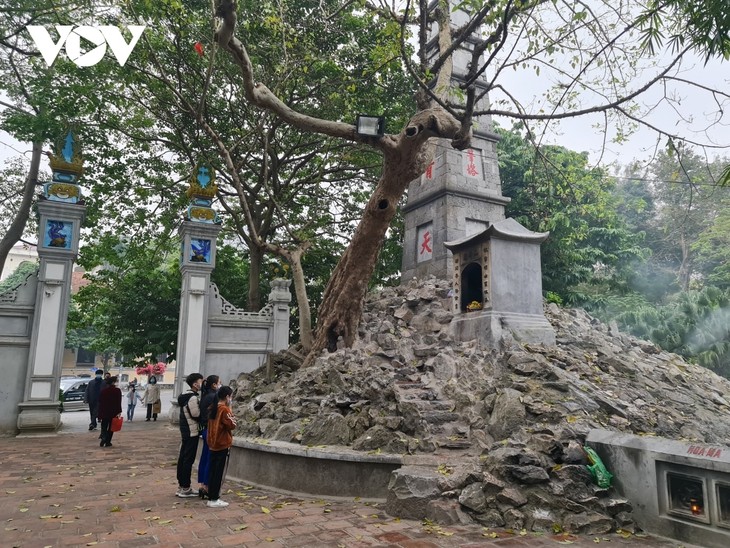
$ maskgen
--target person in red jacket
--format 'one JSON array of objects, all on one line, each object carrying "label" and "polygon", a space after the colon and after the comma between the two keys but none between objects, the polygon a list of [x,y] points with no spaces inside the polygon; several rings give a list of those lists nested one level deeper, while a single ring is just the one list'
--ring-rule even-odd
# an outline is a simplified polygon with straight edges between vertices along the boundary
[{"label": "person in red jacket", "polygon": [[98,417],[101,421],[101,436],[100,447],[112,447],[111,441],[113,434],[110,427],[112,419],[117,416],[121,418],[122,412],[122,395],[121,391],[116,385],[118,378],[115,376],[111,376],[104,382],[106,383],[99,396],[99,400]]},{"label": "person in red jacket", "polygon": [[236,421],[231,409],[232,389],[228,386],[223,386],[218,389],[217,401],[212,404],[209,413],[207,440],[210,452],[209,461],[208,496],[207,507],[216,508],[226,507],[230,504],[220,499],[220,491],[227,459],[233,439],[232,433],[236,426]]}]

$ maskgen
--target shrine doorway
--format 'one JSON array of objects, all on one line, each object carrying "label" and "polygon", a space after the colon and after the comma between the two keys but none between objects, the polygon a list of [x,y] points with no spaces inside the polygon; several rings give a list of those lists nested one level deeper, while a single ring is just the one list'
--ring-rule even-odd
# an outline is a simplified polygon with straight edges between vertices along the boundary
[{"label": "shrine doorway", "polygon": [[475,301],[482,305],[484,301],[484,296],[482,280],[482,268],[480,264],[473,262],[466,265],[462,272],[460,281],[461,289],[461,300],[460,307],[462,312],[466,312],[470,303]]}]

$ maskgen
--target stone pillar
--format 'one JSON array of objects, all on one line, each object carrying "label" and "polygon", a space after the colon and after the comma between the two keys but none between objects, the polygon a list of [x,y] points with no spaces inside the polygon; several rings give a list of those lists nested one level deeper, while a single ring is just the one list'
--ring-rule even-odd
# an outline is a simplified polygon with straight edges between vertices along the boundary
[{"label": "stone pillar", "polygon": [[290,312],[289,303],[291,300],[291,295],[289,288],[291,280],[285,279],[274,279],[271,284],[271,291],[269,295],[269,303],[271,303],[273,308],[273,321],[272,352],[278,352],[289,348],[289,330]]},{"label": "stone pillar", "polygon": [[211,205],[217,189],[213,171],[204,165],[199,164],[190,180],[188,195],[194,199],[178,232],[182,241],[182,253],[180,265],[182,276],[182,283],[178,335],[176,350],[176,370],[170,418],[171,422],[176,423],[179,417],[179,409],[177,405],[177,396],[188,389],[184,379],[190,374],[197,372],[206,375],[204,359],[208,333],[209,302],[211,298],[210,277],[215,265],[216,243],[217,236],[221,229],[219,217]]},{"label": "stone pillar", "polygon": [[188,374],[196,372],[206,375],[204,362],[208,323],[208,312],[210,296],[210,276],[215,264],[216,238],[221,229],[220,225],[183,221],[179,231],[183,243],[181,264],[182,282],[179,325],[176,354],[176,373],[174,391],[175,397],[188,389],[183,380]]},{"label": "stone pillar", "polygon": [[83,170],[79,149],[71,130],[58,147],[58,153],[52,156],[50,163],[53,173],[53,181],[44,185],[44,192],[35,206],[39,217],[38,252],[40,260],[36,298],[25,387],[17,422],[20,435],[41,432],[55,432],[61,424],[58,395],[69,303],[73,264],[78,252],[80,228],[87,208],[80,202],[80,189],[76,183]]},{"label": "stone pillar", "polygon": [[[472,148],[462,151],[454,150],[447,139],[435,139],[435,158],[420,178],[410,183],[406,204],[403,208],[405,229],[402,269],[402,281],[406,282],[412,278],[433,275],[440,279],[451,279],[453,266],[451,256],[443,242],[458,240],[486,229],[489,222],[497,222],[504,219],[504,207],[510,200],[502,196],[496,151],[497,135],[493,133],[491,118],[487,116],[474,117]],[[468,43],[454,53],[451,81],[455,87],[464,81],[471,58],[470,44]],[[451,11],[452,27],[457,28],[469,20],[464,11]],[[435,31],[428,45],[432,57],[436,56],[439,49]],[[486,76],[476,82],[477,94],[486,89]],[[489,107],[486,96],[475,107],[476,111]],[[434,10],[438,2],[431,2],[430,9]]]}]

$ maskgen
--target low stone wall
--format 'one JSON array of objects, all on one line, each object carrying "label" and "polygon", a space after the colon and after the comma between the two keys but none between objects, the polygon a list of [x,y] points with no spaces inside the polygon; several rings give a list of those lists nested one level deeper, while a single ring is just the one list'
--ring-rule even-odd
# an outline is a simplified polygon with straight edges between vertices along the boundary
[{"label": "low stone wall", "polygon": [[598,429],[590,431],[586,443],[594,448],[614,477],[615,488],[633,505],[635,522],[650,533],[710,548],[725,548],[730,545],[730,447],[675,441],[657,437],[639,436]]},{"label": "low stone wall", "polygon": [[356,498],[385,501],[392,472],[401,467],[403,459],[400,455],[362,453],[342,447],[313,448],[285,442],[252,440],[247,438],[235,437],[231,450],[227,474],[231,478],[254,485],[300,495],[320,496],[331,498]]}]

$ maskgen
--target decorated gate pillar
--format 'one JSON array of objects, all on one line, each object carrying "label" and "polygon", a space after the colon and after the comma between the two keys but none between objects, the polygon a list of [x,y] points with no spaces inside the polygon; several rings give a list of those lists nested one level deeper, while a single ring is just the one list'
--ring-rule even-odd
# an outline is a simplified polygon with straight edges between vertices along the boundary
[{"label": "decorated gate pillar", "polygon": [[182,253],[180,267],[182,275],[182,286],[176,356],[176,373],[174,389],[174,399],[170,417],[174,422],[178,418],[178,409],[175,402],[178,395],[188,389],[184,379],[191,373],[200,372],[205,375],[204,360],[208,329],[208,315],[210,295],[210,276],[215,266],[216,240],[221,228],[219,219],[211,204],[217,190],[213,171],[200,163],[191,179],[188,194],[194,199],[179,230],[182,241]]},{"label": "decorated gate pillar", "polygon": [[80,200],[81,194],[77,181],[83,170],[81,155],[75,135],[69,130],[49,162],[53,173],[52,181],[45,184],[36,206],[39,218],[38,253],[40,260],[35,308],[29,353],[29,360],[23,399],[20,404],[17,425],[21,435],[36,432],[54,432],[61,424],[58,394],[70,294],[73,264],[78,252],[80,228],[85,215],[86,208]]}]

